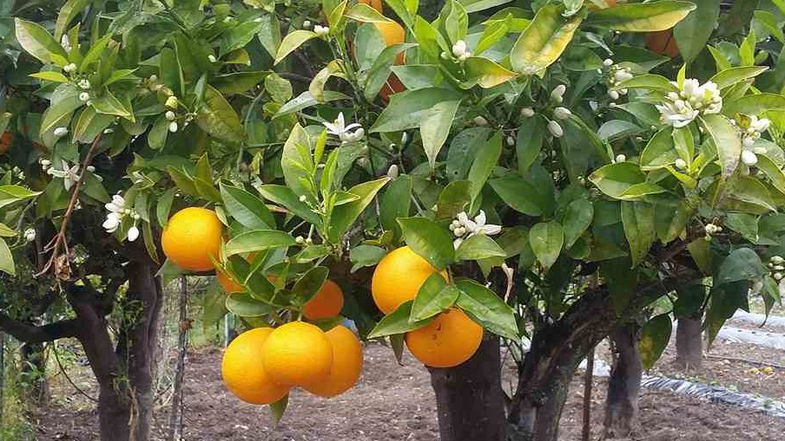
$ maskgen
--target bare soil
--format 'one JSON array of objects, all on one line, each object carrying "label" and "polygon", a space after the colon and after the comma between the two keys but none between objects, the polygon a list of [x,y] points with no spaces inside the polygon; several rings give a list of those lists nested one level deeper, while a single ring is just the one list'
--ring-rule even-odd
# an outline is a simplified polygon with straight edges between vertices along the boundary
[{"label": "bare soil", "polygon": [[[376,344],[366,347],[364,373],[358,385],[344,395],[328,400],[315,397],[299,390],[292,393],[286,415],[276,429],[272,429],[268,409],[241,403],[225,390],[220,379],[220,351],[215,349],[200,350],[190,354],[187,363],[185,394],[185,439],[189,441],[247,440],[284,441],[435,441],[439,439],[434,398],[427,371],[408,355],[399,367],[390,349]],[[780,440],[785,432],[785,420],[750,412],[737,408],[673,395],[663,392],[643,391],[641,399],[641,431],[632,439],[638,441],[757,441]],[[73,394],[71,387],[57,380],[56,396],[62,396],[37,414],[38,440],[97,441],[97,416],[86,398]],[[576,377],[563,417],[560,440],[569,441],[580,439],[582,390]],[[605,380],[595,380],[593,399],[593,418],[594,440],[598,437],[602,426]],[[156,413],[154,439],[163,440],[167,421],[166,410],[162,408]],[[75,381],[89,394],[94,392],[84,377]]]}]

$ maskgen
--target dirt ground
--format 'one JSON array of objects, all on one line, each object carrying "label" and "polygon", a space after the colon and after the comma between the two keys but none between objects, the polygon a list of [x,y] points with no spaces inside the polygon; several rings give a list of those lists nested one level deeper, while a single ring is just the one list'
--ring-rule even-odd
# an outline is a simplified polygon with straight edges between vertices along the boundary
[{"label": "dirt ground", "polygon": [[[213,349],[191,353],[188,359],[185,393],[186,400],[185,439],[189,441],[247,440],[282,441],[437,441],[438,437],[435,402],[427,371],[410,357],[405,357],[404,366],[398,366],[390,349],[374,344],[366,348],[363,375],[358,385],[348,393],[330,400],[320,399],[297,390],[292,394],[287,412],[277,429],[272,430],[267,409],[245,404],[234,398],[225,390],[220,380],[220,351]],[[785,432],[785,420],[745,411],[737,408],[676,396],[662,392],[643,391],[641,399],[642,431],[632,439],[639,441],[745,441],[780,440]],[[58,400],[38,414],[38,441],[60,440],[85,441],[97,440],[97,418],[90,404],[83,398],[72,396],[66,400]],[[582,389],[575,380],[562,421],[560,440],[569,441],[580,439]],[[596,440],[601,428],[605,381],[598,379],[593,396],[593,424]],[[163,440],[164,429],[168,420],[164,408],[156,413],[154,439]]]}]

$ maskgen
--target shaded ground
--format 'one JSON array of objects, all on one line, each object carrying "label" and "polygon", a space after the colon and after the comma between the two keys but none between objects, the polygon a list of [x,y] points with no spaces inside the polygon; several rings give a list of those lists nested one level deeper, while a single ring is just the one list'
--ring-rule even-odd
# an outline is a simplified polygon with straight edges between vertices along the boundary
[{"label": "shaded ground", "polygon": [[[427,371],[407,356],[403,367],[397,365],[390,349],[377,345],[370,345],[365,350],[366,363],[361,381],[353,390],[337,398],[325,400],[298,391],[292,395],[287,413],[277,429],[271,430],[269,415],[266,409],[245,404],[235,399],[224,390],[220,380],[220,351],[206,350],[192,353],[188,360],[185,395],[186,399],[185,438],[189,441],[247,440],[292,441],[438,441],[435,403]],[[785,420],[748,412],[737,408],[676,396],[667,393],[644,391],[641,398],[642,432],[633,439],[640,441],[669,441],[673,440],[706,441],[743,441],[779,440],[785,432]],[[38,416],[39,441],[55,440],[97,441],[97,418],[86,399],[72,396],[70,401],[59,400]],[[563,418],[561,440],[570,441],[579,439],[582,391],[575,380]],[[593,424],[596,438],[601,427],[605,380],[597,380],[593,398]],[[162,409],[157,415],[155,439],[160,441],[167,419]],[[64,389],[57,394],[70,395],[72,390]],[[89,395],[89,384],[83,383]]]}]

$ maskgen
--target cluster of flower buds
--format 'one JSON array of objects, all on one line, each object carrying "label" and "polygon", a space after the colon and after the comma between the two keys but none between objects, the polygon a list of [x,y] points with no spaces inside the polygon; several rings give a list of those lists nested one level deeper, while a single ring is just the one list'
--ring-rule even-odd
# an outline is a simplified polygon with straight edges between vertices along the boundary
[{"label": "cluster of flower buds", "polygon": [[133,242],[139,237],[140,232],[135,223],[140,219],[140,215],[133,210],[126,207],[126,201],[121,195],[117,194],[112,197],[112,201],[104,205],[108,212],[102,227],[110,234],[116,232],[120,226],[123,218],[126,216],[130,216],[134,221],[134,225],[127,231],[127,240]]},{"label": "cluster of flower buds", "polygon": [[449,226],[450,231],[452,231],[456,238],[454,241],[454,248],[458,248],[464,240],[474,235],[495,235],[501,232],[501,225],[486,224],[487,219],[484,211],[480,210],[479,214],[473,220],[469,219],[468,215],[464,212],[459,213]]},{"label": "cluster of flower buds", "polygon": [[765,148],[753,148],[755,143],[770,126],[770,121],[766,118],[759,118],[753,115],[752,116],[739,114],[736,118],[731,120],[731,123],[737,127],[741,132],[743,144],[743,150],[741,155],[741,159],[744,164],[750,167],[756,165],[758,161],[757,154],[765,153]]},{"label": "cluster of flower buds", "polygon": [[330,28],[326,26],[316,25],[314,27],[314,33],[315,33],[319,36],[325,36],[329,34],[330,30]]},{"label": "cluster of flower buds", "polygon": [[[623,88],[617,90],[618,87],[624,82],[633,78],[634,75],[629,67],[622,66],[615,64],[612,59],[606,59],[603,63],[603,68],[606,69],[607,81],[609,88],[608,95],[612,101],[616,101],[622,96],[627,94],[628,90]],[[603,69],[599,69],[599,73],[603,73]]]},{"label": "cluster of flower buds", "polygon": [[714,235],[721,233],[724,229],[720,226],[712,223],[710,223],[705,226],[705,231],[707,238],[707,239]]},{"label": "cluster of flower buds", "polygon": [[[722,99],[719,88],[716,83],[709,81],[701,85],[697,79],[685,79],[678,92],[671,92],[667,94],[665,102],[654,106],[660,111],[662,123],[678,128],[686,126],[701,114],[715,114],[720,112],[722,108]],[[674,86],[679,87],[678,82],[672,82]]]},{"label": "cluster of flower buds", "polygon": [[472,54],[468,49],[466,42],[463,40],[458,40],[452,47],[452,55],[460,61],[464,61],[468,58],[472,56]]}]

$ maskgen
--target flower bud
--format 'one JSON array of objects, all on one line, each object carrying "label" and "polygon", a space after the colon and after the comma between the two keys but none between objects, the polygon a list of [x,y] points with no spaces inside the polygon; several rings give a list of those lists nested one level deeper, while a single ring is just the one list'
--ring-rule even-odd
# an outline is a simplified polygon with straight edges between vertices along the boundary
[{"label": "flower bud", "polygon": [[138,238],[140,234],[140,230],[135,226],[133,226],[128,230],[127,234],[127,238],[129,242],[133,242],[134,241]]},{"label": "flower bud", "polygon": [[535,110],[530,107],[526,107],[522,109],[521,110],[521,115],[524,117],[529,118],[535,115]]},{"label": "flower bud", "polygon": [[603,65],[606,67],[609,67],[613,65],[614,63],[612,59],[608,58],[603,61]]},{"label": "flower bud", "polygon": [[85,92],[83,92],[79,94],[79,97],[80,101],[85,102],[87,102],[90,98],[90,97],[89,93]]},{"label": "flower bud", "polygon": [[558,138],[562,137],[564,133],[562,127],[555,121],[552,120],[548,122],[547,128],[551,134],[552,135],[556,138]]},{"label": "flower bud", "polygon": [[622,154],[618,154],[615,158],[615,163],[619,163],[626,162],[627,158],[626,159],[626,155]]},{"label": "flower bud", "polygon": [[398,177],[399,175],[399,169],[397,165],[396,164],[392,164],[389,168],[387,172],[387,176],[394,179]]},{"label": "flower bud", "polygon": [[173,121],[169,124],[168,128],[169,132],[174,133],[178,131],[178,126],[177,122]]},{"label": "flower bud", "polygon": [[488,125],[488,123],[487,119],[482,116],[476,116],[473,120],[474,124],[478,126],[484,126]]},{"label": "flower bud", "polygon": [[572,114],[570,110],[564,107],[556,107],[553,112],[554,117],[557,119],[564,120],[569,119]]},{"label": "flower bud", "polygon": [[677,160],[676,158],[674,165],[676,169],[682,170],[686,168],[687,167],[687,163],[683,159],[679,158]]},{"label": "flower bud", "polygon": [[757,164],[758,160],[757,155],[753,152],[750,150],[744,150],[741,155],[741,159],[744,164],[748,166],[753,166]]},{"label": "flower bud", "polygon": [[177,97],[172,95],[168,97],[165,103],[165,106],[169,108],[174,109],[178,107],[179,102],[177,98]]},{"label": "flower bud", "polygon": [[176,117],[175,113],[174,112],[170,110],[165,113],[165,118],[170,121],[173,121]]},{"label": "flower bud", "polygon": [[212,63],[214,63],[218,60],[217,59],[213,54],[209,54],[208,56],[208,60]]},{"label": "flower bud", "polygon": [[57,127],[53,132],[54,136],[59,137],[65,136],[68,132],[68,129],[65,127]]}]

